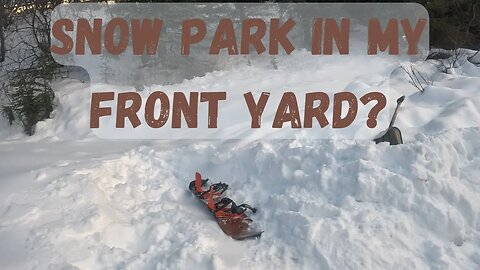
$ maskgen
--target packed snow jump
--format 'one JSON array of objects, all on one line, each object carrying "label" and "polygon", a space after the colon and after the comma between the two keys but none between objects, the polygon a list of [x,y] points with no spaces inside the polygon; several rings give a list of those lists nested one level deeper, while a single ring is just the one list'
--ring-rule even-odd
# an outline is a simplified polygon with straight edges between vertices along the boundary
[{"label": "packed snow jump", "polygon": [[224,183],[216,183],[209,185],[208,184],[209,179],[202,179],[201,174],[197,172],[195,175],[195,180],[190,182],[189,187],[190,191],[205,204],[213,215],[218,224],[224,233],[236,240],[240,240],[249,238],[260,237],[263,231],[257,227],[251,218],[244,213],[248,210],[256,214],[257,209],[247,204],[242,204],[238,205],[231,199],[225,196],[224,193],[228,188],[228,184]]}]

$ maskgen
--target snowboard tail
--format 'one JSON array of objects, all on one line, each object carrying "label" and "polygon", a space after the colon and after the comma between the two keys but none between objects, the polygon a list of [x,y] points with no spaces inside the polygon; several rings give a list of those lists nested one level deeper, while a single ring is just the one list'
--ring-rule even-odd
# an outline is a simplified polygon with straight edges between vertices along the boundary
[{"label": "snowboard tail", "polygon": [[254,225],[255,224],[252,219],[247,218],[240,221],[232,221],[219,219],[217,218],[217,222],[219,226],[225,234],[237,240],[241,240],[251,238],[259,238],[263,232],[261,229]]}]

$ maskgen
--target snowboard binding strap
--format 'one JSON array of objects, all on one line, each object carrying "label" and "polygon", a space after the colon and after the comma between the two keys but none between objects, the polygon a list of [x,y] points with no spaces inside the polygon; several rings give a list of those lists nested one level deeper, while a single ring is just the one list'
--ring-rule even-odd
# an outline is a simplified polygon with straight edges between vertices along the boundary
[{"label": "snowboard binding strap", "polygon": [[[221,183],[216,183],[210,186],[210,189],[213,189],[213,192],[215,196],[219,196],[223,194],[228,188],[228,185],[220,182]],[[201,191],[200,196],[202,199],[206,199],[208,194],[211,191],[209,190],[203,192],[202,193]]]},{"label": "snowboard binding strap", "polygon": [[[220,217],[244,218],[245,218],[244,212],[247,210],[251,210],[254,213],[256,213],[256,208],[252,207],[251,206],[247,204],[243,204],[237,205],[232,199],[228,198],[222,198],[220,201],[214,204],[214,208],[213,213],[214,211],[215,216]],[[230,205],[230,209],[226,207]]]},{"label": "snowboard binding strap", "polygon": [[228,184],[222,183],[218,183],[212,184],[208,190],[203,190],[203,188],[207,183],[210,179],[202,179],[200,173],[197,172],[195,176],[195,180],[190,183],[189,188],[193,193],[203,199],[207,199],[208,198],[208,194],[213,187],[215,197],[216,196],[219,196],[223,194],[228,188]]}]

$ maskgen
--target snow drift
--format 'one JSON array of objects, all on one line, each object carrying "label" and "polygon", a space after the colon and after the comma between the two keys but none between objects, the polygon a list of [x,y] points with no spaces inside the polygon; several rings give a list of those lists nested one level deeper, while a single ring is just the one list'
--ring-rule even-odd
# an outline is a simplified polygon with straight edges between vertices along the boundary
[{"label": "snow drift", "polygon": [[[262,140],[251,143],[236,140],[224,141],[111,141],[95,138],[87,127],[89,93],[84,84],[70,80],[56,84],[59,105],[52,119],[39,124],[36,136],[29,138],[5,131],[0,149],[0,240],[0,265],[6,269],[324,269],[478,269],[480,265],[480,183],[477,176],[480,172],[480,86],[480,69],[467,62],[453,74],[440,73],[428,63],[417,63],[416,67],[435,81],[421,93],[410,86],[404,73],[394,70],[391,86],[392,96],[407,94],[396,125],[403,131],[405,144],[392,147],[386,144],[375,145],[372,141],[330,140]],[[186,188],[197,170],[213,181],[223,181],[230,184],[229,196],[239,203],[246,202],[260,209],[254,217],[265,231],[261,239],[239,242],[224,235],[208,212]],[[178,87],[228,81],[228,70],[181,83]],[[384,79],[384,74],[374,74],[367,78],[357,78],[350,84],[377,87]],[[309,81],[299,74],[292,74],[290,83]],[[291,70],[280,64],[279,73],[290,76]],[[235,70],[235,76],[253,75],[247,70]],[[317,72],[329,67],[319,65]]]}]

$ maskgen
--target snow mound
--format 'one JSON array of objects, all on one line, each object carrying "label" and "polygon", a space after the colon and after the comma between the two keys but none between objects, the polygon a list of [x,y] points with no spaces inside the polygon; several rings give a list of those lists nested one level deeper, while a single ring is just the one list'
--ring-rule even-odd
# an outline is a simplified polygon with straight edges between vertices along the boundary
[{"label": "snow mound", "polygon": [[[238,147],[236,141],[213,144],[186,145],[174,150],[164,150],[162,145],[139,146],[125,152],[107,155],[101,158],[75,161],[63,161],[29,172],[36,181],[23,192],[9,196],[9,203],[2,205],[2,235],[10,231],[25,230],[24,244],[28,249],[28,257],[23,268],[36,267],[42,268],[77,267],[81,269],[121,268],[126,269],[331,269],[477,269],[480,265],[479,184],[476,177],[479,173],[480,127],[446,132],[433,136],[417,135],[417,141],[394,147],[347,141],[265,141],[246,147]],[[236,201],[250,203],[261,209],[254,217],[266,231],[261,239],[241,242],[233,240],[223,234],[208,212],[186,189],[196,170],[213,180],[229,182],[229,195]],[[48,253],[50,260],[41,259]]]},{"label": "snow mound", "polygon": [[45,138],[50,138],[54,140],[62,140],[83,139],[92,136],[89,126],[90,121],[89,117],[90,113],[90,93],[89,84],[87,83],[76,80],[67,79],[56,83],[51,87],[55,89],[56,102],[56,106],[52,114],[52,118],[38,123],[36,127],[36,136],[32,140],[37,140]]},{"label": "snow mound", "polygon": [[[90,92],[85,84],[70,79],[54,85],[58,102],[52,118],[37,125],[37,135],[28,138],[17,134],[1,121],[0,145],[0,265],[2,269],[460,269],[480,269],[480,180],[480,69],[469,62],[447,74],[439,72],[432,63],[415,63],[415,67],[433,82],[421,93],[408,83],[408,76],[397,69],[392,74],[390,82],[391,97],[408,96],[400,110],[396,124],[402,131],[406,144],[395,146],[368,141],[292,140],[265,140],[248,143],[244,141],[118,141],[97,139],[88,127]],[[260,240],[236,241],[224,235],[209,213],[186,188],[197,170],[212,180],[230,183],[228,195],[237,202],[255,205],[260,210],[253,217],[265,231]],[[316,84],[315,76],[327,72],[331,65],[322,65],[322,61],[306,63],[293,58],[280,64],[275,72],[259,66],[214,72],[164,89],[201,89],[213,85],[233,87],[242,81],[242,90],[253,85],[267,87],[283,84],[279,78],[288,78],[286,87],[298,85],[309,87]],[[372,67],[374,74],[344,82],[341,68],[331,82],[340,82],[350,89],[384,88],[388,64]],[[351,63],[353,68],[364,63]]]},{"label": "snow mound", "polygon": [[[397,68],[390,74],[393,64],[384,59],[368,62],[368,73],[358,76],[347,76],[341,70],[354,69],[364,65],[365,58],[337,61],[327,58],[321,61],[314,60],[305,52],[299,52],[288,58],[278,58],[278,70],[272,70],[267,63],[259,62],[257,66],[245,66],[209,73],[204,76],[173,85],[151,86],[143,95],[155,91],[177,91],[181,89],[194,89],[201,91],[226,90],[242,93],[252,89],[266,89],[270,91],[285,91],[289,89],[312,89],[312,91],[321,91],[318,86],[335,89],[344,89],[350,91],[371,91],[382,88],[391,102],[402,95],[407,95],[407,99],[402,105],[396,124],[404,133],[404,141],[414,140],[417,133],[433,134],[449,129],[475,127],[480,126],[480,69],[468,61],[455,70],[454,74],[441,73],[435,65],[429,62],[419,62],[412,64],[418,72],[433,82],[429,85],[424,84],[426,91],[420,92],[408,82],[409,78],[403,70]],[[37,124],[36,135],[29,140],[37,141],[43,139],[60,140],[96,140],[89,127],[90,101],[89,83],[70,79],[53,84],[57,99],[57,106],[52,114],[52,118]],[[351,139],[357,136],[370,138],[372,131],[363,127],[362,120],[358,120],[359,132],[366,135],[352,134]],[[240,99],[230,102],[233,108],[244,108],[235,102],[245,102]],[[11,132],[0,132],[0,136],[12,138]],[[145,136],[151,137],[150,131],[140,131],[135,132],[145,132]],[[328,78],[328,81],[318,81],[322,78]],[[227,121],[236,121],[234,117]],[[23,136],[15,136],[14,140]],[[324,133],[331,132],[325,129]],[[231,115],[237,115],[233,111]],[[269,105],[274,106],[275,102]]]}]

